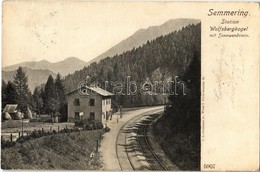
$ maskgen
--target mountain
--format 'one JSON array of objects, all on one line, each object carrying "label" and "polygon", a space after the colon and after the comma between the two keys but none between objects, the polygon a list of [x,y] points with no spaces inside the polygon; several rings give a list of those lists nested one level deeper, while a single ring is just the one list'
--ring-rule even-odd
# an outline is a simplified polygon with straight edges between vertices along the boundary
[{"label": "mountain", "polygon": [[65,76],[83,68],[83,67],[88,65],[94,62],[98,62],[102,59],[116,55],[140,46],[160,36],[168,34],[174,31],[177,31],[190,24],[195,24],[199,23],[199,20],[191,19],[172,19],[159,26],[152,26],[145,29],[141,29],[136,32],[131,36],[120,42],[105,52],[88,62],[83,61],[75,57],[70,57],[62,61],[54,63],[44,60],[36,62],[34,61],[25,62],[5,67],[2,68],[3,71],[12,71],[16,70],[19,66],[26,67],[33,69],[46,69],[51,71],[55,73],[59,73],[63,76]]},{"label": "mountain", "polygon": [[124,40],[120,42],[105,52],[93,59],[87,63],[88,65],[92,63],[93,62],[97,62],[106,57],[111,57],[117,54],[120,54],[126,51],[130,50],[135,47],[138,47],[144,44],[149,40],[152,40],[160,36],[165,35],[171,33],[169,32],[177,31],[190,24],[196,24],[200,22],[199,20],[193,19],[172,19],[159,26],[153,26],[149,27],[146,29],[141,29],[136,32],[131,36]]},{"label": "mountain", "polygon": [[[111,92],[115,93],[114,87],[117,87],[116,92],[118,92],[118,82],[122,82],[123,87],[121,91],[122,94],[114,96],[117,102],[124,106],[139,106],[161,104],[166,100],[159,96],[151,96],[142,94],[141,89],[142,89],[141,84],[146,81],[155,82],[174,80],[174,76],[178,76],[180,81],[182,76],[187,72],[192,64],[196,62],[200,63],[201,31],[200,24],[191,24],[178,31],[175,31],[163,36],[160,36],[153,40],[149,41],[145,44],[141,46],[112,57],[108,57],[101,60],[97,63],[95,62],[72,74],[67,75],[65,78],[65,85],[67,92],[76,89],[79,83],[86,80],[86,76],[90,76],[89,82],[98,82],[102,88],[104,88]],[[126,97],[128,87],[126,83],[128,76],[131,76],[130,81],[136,82],[138,87],[136,95],[127,95]],[[158,90],[153,90],[151,91],[162,93],[162,86],[157,86],[153,87]],[[187,83],[192,80],[191,76],[187,76]],[[195,84],[197,81],[193,80]]]},{"label": "mountain", "polygon": [[[44,83],[45,84],[47,80],[49,75],[52,75],[55,79],[56,75],[56,74],[49,70],[44,69],[31,69],[27,67],[23,67],[23,68],[26,72],[26,74],[28,77],[28,82],[29,88],[33,93],[33,91],[35,87],[40,85]],[[12,81],[13,81],[14,76],[16,72],[15,70],[13,71],[2,71],[2,78],[5,82]]]},{"label": "mountain", "polygon": [[48,70],[53,72],[54,73],[59,73],[63,76],[67,75],[76,71],[77,70],[82,69],[86,64],[86,62],[79,59],[75,57],[70,57],[60,62],[58,62],[52,63],[45,60],[39,61],[37,62],[33,61],[29,62],[25,62],[9,66],[5,67],[3,67],[2,71],[12,71],[16,70],[19,66],[31,68],[29,69],[35,69]]}]

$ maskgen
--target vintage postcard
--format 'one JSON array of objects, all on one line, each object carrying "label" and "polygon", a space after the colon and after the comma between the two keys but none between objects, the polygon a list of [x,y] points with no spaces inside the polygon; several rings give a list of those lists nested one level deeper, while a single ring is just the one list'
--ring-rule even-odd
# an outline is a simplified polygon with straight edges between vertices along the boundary
[{"label": "vintage postcard", "polygon": [[2,3],[2,25],[1,138],[1,168],[5,170],[61,170],[148,171],[259,171],[259,90],[260,26],[260,7],[259,3],[223,2],[162,2],[85,1],[59,0],[55,1],[39,0],[7,0]]}]

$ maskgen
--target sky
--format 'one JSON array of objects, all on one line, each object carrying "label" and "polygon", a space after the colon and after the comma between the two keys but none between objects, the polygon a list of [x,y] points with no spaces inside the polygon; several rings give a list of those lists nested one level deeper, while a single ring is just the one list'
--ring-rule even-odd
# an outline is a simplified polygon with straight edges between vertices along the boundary
[{"label": "sky", "polygon": [[124,39],[134,34],[137,30],[151,26],[160,25],[167,21],[176,17],[173,8],[179,8],[171,4],[164,2],[159,3],[145,2],[141,3],[133,2],[106,2],[58,1],[43,1],[39,2],[35,1],[8,1],[3,3],[3,48],[2,65],[3,67],[27,61],[34,61],[47,60],[51,62],[55,62],[63,60],[68,57],[76,57],[87,62],[101,54]]}]

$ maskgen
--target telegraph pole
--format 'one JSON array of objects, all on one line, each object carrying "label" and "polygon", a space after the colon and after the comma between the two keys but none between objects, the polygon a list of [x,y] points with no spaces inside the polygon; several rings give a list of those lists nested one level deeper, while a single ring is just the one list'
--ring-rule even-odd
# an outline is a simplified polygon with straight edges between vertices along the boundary
[{"label": "telegraph pole", "polygon": [[25,115],[21,114],[22,120],[22,138],[23,136],[23,120],[24,116]]}]

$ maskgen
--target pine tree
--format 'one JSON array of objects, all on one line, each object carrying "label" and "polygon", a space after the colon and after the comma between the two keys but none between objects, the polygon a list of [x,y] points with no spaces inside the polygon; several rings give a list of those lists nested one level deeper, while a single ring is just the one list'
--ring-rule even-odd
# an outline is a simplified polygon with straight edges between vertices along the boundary
[{"label": "pine tree", "polygon": [[55,80],[55,87],[57,96],[57,100],[59,105],[57,106],[59,106],[59,110],[58,110],[62,116],[61,115],[61,120],[62,122],[67,120],[67,106],[66,101],[65,88],[63,79],[62,79],[60,74],[58,73]]},{"label": "pine tree", "polygon": [[27,78],[26,73],[21,66],[16,71],[14,78],[14,83],[17,93],[17,101],[18,105],[22,112],[24,112],[26,111],[28,106],[31,104],[31,99],[30,101],[31,96],[30,89],[29,91],[28,84],[28,76]]},{"label": "pine tree", "polygon": [[48,79],[45,86],[45,94],[47,97],[51,97],[55,98],[57,97],[56,94],[55,87],[55,83],[53,78],[52,75],[49,75]]},{"label": "pine tree", "polygon": [[33,109],[37,112],[35,113],[41,114],[41,111],[43,107],[43,102],[41,89],[38,85],[34,90],[33,96],[33,100],[35,104],[35,109]]},{"label": "pine tree", "polygon": [[43,99],[43,103],[44,109],[46,113],[52,115],[59,110],[60,106],[59,108],[59,103],[57,99],[57,94],[55,88],[55,83],[53,78],[50,74],[47,81],[47,82],[45,86],[45,90]]},{"label": "pine tree", "polygon": [[61,104],[64,104],[66,102],[65,89],[64,83],[62,77],[61,79],[61,75],[58,73],[56,77],[55,83],[55,87],[57,98]]},{"label": "pine tree", "polygon": [[4,91],[6,95],[4,102],[5,102],[5,106],[7,104],[16,104],[17,102],[17,93],[15,85],[10,81],[9,81],[6,86],[5,91]]}]

